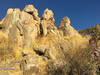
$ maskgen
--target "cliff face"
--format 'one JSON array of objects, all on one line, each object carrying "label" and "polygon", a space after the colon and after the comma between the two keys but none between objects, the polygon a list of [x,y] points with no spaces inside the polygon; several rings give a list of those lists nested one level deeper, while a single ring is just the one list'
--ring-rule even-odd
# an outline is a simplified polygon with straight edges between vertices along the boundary
[{"label": "cliff face", "polygon": [[[84,38],[70,25],[71,23],[69,18],[67,17],[63,18],[57,28],[54,24],[55,20],[53,16],[54,16],[53,11],[48,9],[45,10],[41,18],[38,17],[38,10],[32,5],[28,5],[21,11],[21,10],[17,8],[15,9],[11,9],[13,8],[8,9],[7,13],[3,20],[0,23],[0,35],[3,37],[0,37],[0,50],[2,53],[0,60],[2,61],[1,64],[4,63],[8,65],[7,67],[14,68],[18,69],[17,70],[9,71],[9,74],[12,75],[55,75],[80,75],[81,72],[84,75],[89,75],[89,71],[87,72],[86,73],[83,71],[85,66],[88,66],[87,68],[88,70],[91,68],[85,63],[89,62],[87,57],[88,47],[88,39],[90,38]],[[17,64],[13,63],[13,64],[7,62],[11,62],[12,61],[19,61],[21,62]],[[93,74],[95,73],[91,70],[90,72]],[[79,55],[76,54],[79,53]],[[82,70],[80,69],[83,68]],[[81,51],[82,49],[82,53]]]}]

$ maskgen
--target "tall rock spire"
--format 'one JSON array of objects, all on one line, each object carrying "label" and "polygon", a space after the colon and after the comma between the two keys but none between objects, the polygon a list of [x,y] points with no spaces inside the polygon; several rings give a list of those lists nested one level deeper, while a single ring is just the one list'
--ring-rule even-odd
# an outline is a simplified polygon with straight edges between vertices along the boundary
[{"label": "tall rock spire", "polygon": [[56,30],[57,29],[55,25],[54,24],[55,20],[53,16],[54,16],[54,14],[52,10],[46,9],[43,14],[41,20],[40,27],[42,31],[41,32],[44,36],[51,32],[51,30]]},{"label": "tall rock spire", "polygon": [[72,35],[80,36],[80,34],[70,25],[71,23],[69,18],[68,17],[64,17],[61,21],[58,27],[58,30],[63,34],[61,35],[68,36],[74,36]]}]

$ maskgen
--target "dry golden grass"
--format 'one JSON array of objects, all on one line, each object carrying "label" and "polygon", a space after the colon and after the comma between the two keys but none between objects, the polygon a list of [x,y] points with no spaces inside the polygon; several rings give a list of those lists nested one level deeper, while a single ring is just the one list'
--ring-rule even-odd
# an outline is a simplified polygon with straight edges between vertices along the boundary
[{"label": "dry golden grass", "polygon": [[0,21],[0,25],[2,25],[2,21]]},{"label": "dry golden grass", "polygon": [[[20,61],[21,60],[21,50],[18,50],[18,49],[17,50],[15,49],[12,53],[10,50],[8,50],[8,37],[2,31],[0,31],[0,63],[2,65],[2,64],[6,64],[6,67],[15,67],[17,70],[14,71],[9,71],[9,73],[10,75],[19,75],[20,72],[20,70],[19,70],[19,64],[16,65],[12,63],[10,63],[11,61]],[[15,51],[17,51],[15,52]],[[2,63],[3,62],[3,63]],[[5,62],[5,63],[4,63]]]},{"label": "dry golden grass", "polygon": [[[52,34],[49,35],[44,37],[38,37],[35,44],[33,44],[33,46],[29,49],[30,48],[26,49],[28,48],[24,49],[14,49],[13,52],[9,52],[9,50],[7,50],[7,43],[8,45],[7,40],[8,42],[7,36],[5,36],[5,34],[0,31],[0,54],[1,52],[0,56],[1,60],[3,59],[1,57],[6,57],[6,62],[8,62],[8,64],[8,65],[12,67],[12,66],[16,68],[18,70],[13,71],[9,71],[9,74],[11,75],[16,74],[14,75],[18,75],[23,72],[20,71],[20,69],[19,65],[21,64],[15,64],[17,65],[13,64],[9,63],[9,62],[14,61],[20,61],[22,60],[21,53],[22,55],[22,51],[26,51],[30,54],[32,54],[36,55],[33,50],[34,47],[38,47],[42,45],[48,46],[52,46],[54,42],[58,40],[62,40],[66,42],[69,47],[70,45],[71,50],[70,48],[68,52],[70,58],[68,59],[66,59],[66,61],[71,63],[71,67],[72,71],[74,74],[75,75],[82,75],[80,74],[84,75],[87,74],[87,75],[91,74],[92,75],[97,75],[97,70],[98,70],[97,68],[99,64],[98,65],[98,61],[95,61],[94,63],[94,61],[89,54],[90,51],[89,48],[88,42],[90,38],[89,36],[83,37],[74,37],[76,36],[64,37],[58,38]],[[39,56],[39,59],[40,57],[38,64],[39,62],[39,69],[40,71],[39,72],[46,72],[44,71],[45,69],[46,64],[50,61],[45,62],[47,61],[44,62],[42,58],[42,57]],[[100,41],[98,41],[98,45],[100,46]],[[42,73],[44,74],[46,73]]]},{"label": "dry golden grass", "polygon": [[1,31],[0,32],[0,60],[5,58],[3,56],[7,54],[8,53],[7,49],[7,45],[8,43],[7,42],[8,40],[4,33]]},{"label": "dry golden grass", "polygon": [[[37,46],[37,47],[41,45],[51,45],[57,40],[63,40],[70,46],[71,50],[67,52],[69,53],[67,54],[71,55],[68,57],[71,57],[67,60],[67,58],[66,61],[70,61],[69,60],[70,58],[71,61],[70,60],[72,70],[73,70],[74,75],[82,75],[80,74],[85,75],[85,74],[89,75],[89,73],[92,75],[97,75],[96,71],[97,73],[97,65],[98,67],[97,63],[99,62],[95,61],[95,63],[92,58],[91,60],[91,57],[89,53],[90,53],[89,47],[89,43],[88,42],[90,38],[90,36],[82,37],[78,37],[80,38],[76,37],[72,36],[74,37],[61,37],[60,39],[50,35],[49,36],[40,38],[38,39],[36,45],[34,45],[34,47]],[[74,71],[75,69],[76,71],[75,73]]]},{"label": "dry golden grass", "polygon": [[55,36],[56,35],[51,34],[50,35],[42,37],[38,37],[36,40],[36,43],[32,45],[34,46],[32,47],[39,47],[41,45],[47,45],[45,46],[49,45],[47,46],[52,46],[53,42],[54,42],[59,38]]},{"label": "dry golden grass", "polygon": [[[98,74],[97,74],[98,68],[98,67],[100,64],[98,64],[99,60],[96,60],[92,59],[91,55],[90,54],[91,49],[90,51],[89,47],[89,42],[88,44],[89,38],[82,38],[84,39],[80,39],[82,40],[76,39],[80,41],[77,42],[79,42],[79,46],[76,42],[76,46],[78,47],[73,47],[72,50],[76,52],[71,52],[68,54],[72,54],[71,62],[72,66],[73,74],[75,75],[100,75]],[[73,42],[76,41],[75,38]],[[76,70],[75,72],[73,71]]]}]

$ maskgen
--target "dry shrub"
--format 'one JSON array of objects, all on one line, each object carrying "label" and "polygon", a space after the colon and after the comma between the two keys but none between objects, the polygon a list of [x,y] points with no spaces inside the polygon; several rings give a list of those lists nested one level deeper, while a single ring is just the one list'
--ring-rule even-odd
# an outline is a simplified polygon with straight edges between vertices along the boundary
[{"label": "dry shrub", "polygon": [[[57,63],[57,59],[55,63],[54,61],[47,64],[47,70],[46,68],[47,72],[47,75],[87,75],[85,74],[90,75],[88,74],[93,75],[95,75],[96,69],[96,65],[95,65],[96,63],[91,62],[91,58],[89,54],[88,41],[90,37],[86,38],[88,37],[78,37],[80,38],[76,37],[65,37],[57,38],[53,36],[49,35],[50,36],[40,38],[38,39],[36,45],[34,45],[34,47],[37,46],[37,47],[41,45],[53,45],[54,42],[58,40],[61,40],[63,45],[64,45],[63,41],[65,41],[68,48],[68,50],[64,52],[64,54],[66,58],[67,59],[63,59],[60,61],[64,60],[67,64],[68,65],[60,66],[60,67],[57,65],[54,64]],[[70,73],[69,71],[70,69]]]},{"label": "dry shrub", "polygon": [[90,54],[91,49],[90,51],[89,46],[88,44],[84,44],[87,45],[86,48],[82,48],[82,47],[81,45],[75,54],[74,54],[70,62],[71,62],[71,75],[99,75],[97,73],[98,69],[98,65],[100,65],[97,63],[99,62],[93,59],[92,58]]}]

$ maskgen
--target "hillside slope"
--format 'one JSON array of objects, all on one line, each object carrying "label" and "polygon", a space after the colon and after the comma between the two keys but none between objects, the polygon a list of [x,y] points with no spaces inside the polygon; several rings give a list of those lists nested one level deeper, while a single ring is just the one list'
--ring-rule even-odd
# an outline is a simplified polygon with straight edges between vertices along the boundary
[{"label": "hillside slope", "polygon": [[[81,34],[88,34],[92,33],[94,34],[89,36],[93,37],[97,37],[96,38],[98,41],[98,45],[100,48],[100,24],[97,25],[93,27],[89,28],[88,28],[84,30],[80,30],[79,33]],[[85,35],[83,35],[83,36],[84,36]]]},{"label": "hillside slope", "polygon": [[38,10],[32,5],[27,5],[21,12],[21,10],[17,8],[13,9],[12,8],[8,9],[7,13],[3,20],[0,23],[0,66],[1,64],[0,71],[1,69],[0,73],[5,73],[5,72],[10,75],[99,75],[98,66],[99,66],[98,61],[94,61],[89,53],[90,53],[91,50],[89,48],[89,41],[90,37],[84,37],[79,34],[79,32],[74,29],[71,25],[70,19],[68,17],[64,17],[61,21],[58,27],[56,27],[54,23],[55,21],[54,17],[53,16],[54,14],[52,10],[46,9],[43,14],[41,18],[39,17],[38,16]]}]

